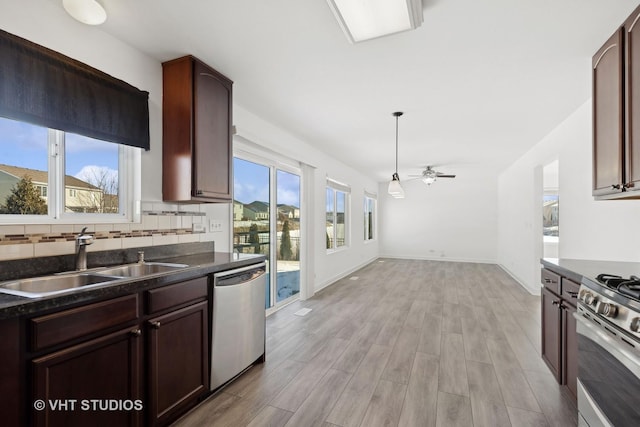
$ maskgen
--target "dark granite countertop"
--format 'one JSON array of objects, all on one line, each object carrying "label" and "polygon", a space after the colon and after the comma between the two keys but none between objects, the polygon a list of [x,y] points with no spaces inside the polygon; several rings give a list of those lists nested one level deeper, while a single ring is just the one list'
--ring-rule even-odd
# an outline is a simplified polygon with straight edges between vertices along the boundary
[{"label": "dark granite countertop", "polygon": [[547,268],[559,274],[579,283],[582,281],[583,277],[589,279],[594,282],[597,275],[604,273],[613,274],[625,277],[636,275],[640,276],[640,262],[629,262],[607,261],[571,259],[555,258],[543,258],[540,263]]},{"label": "dark granite countertop", "polygon": [[27,298],[0,293],[0,319],[31,315],[36,315],[41,312],[105,299],[140,291],[159,287],[203,276],[209,274],[245,266],[257,263],[265,259],[264,255],[253,255],[210,251],[202,253],[193,253],[181,255],[173,254],[164,258],[158,257],[146,260],[186,264],[190,266],[180,270],[148,276],[144,279],[138,278],[124,279],[93,288],[75,290],[68,293],[37,298]]}]

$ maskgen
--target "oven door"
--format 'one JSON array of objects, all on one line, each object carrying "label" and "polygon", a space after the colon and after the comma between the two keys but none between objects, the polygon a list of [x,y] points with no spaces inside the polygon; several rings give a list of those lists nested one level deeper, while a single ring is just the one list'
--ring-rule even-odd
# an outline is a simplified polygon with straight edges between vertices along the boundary
[{"label": "oven door", "polygon": [[578,408],[580,415],[580,425],[586,425],[590,427],[609,426],[621,427],[628,426],[640,426],[640,368],[638,342],[620,330],[581,307],[574,315],[577,321],[578,347]]}]

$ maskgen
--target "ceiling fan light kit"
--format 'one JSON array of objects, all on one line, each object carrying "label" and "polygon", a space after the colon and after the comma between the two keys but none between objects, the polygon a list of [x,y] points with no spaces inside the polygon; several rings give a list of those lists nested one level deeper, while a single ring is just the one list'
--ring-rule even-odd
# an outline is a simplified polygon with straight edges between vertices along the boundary
[{"label": "ceiling fan light kit", "polygon": [[432,168],[432,166],[426,166],[425,170],[419,175],[408,175],[420,178],[426,185],[430,185],[435,182],[439,178],[455,178],[457,175],[445,174],[437,171]]},{"label": "ceiling fan light kit", "polygon": [[423,15],[422,0],[370,0],[366,1],[342,0],[326,0],[329,6],[349,41],[355,43],[417,28],[423,23]]},{"label": "ceiling fan light kit", "polygon": [[398,173],[398,118],[404,114],[401,112],[395,112],[391,114],[396,118],[396,146],[395,167],[395,171],[392,176],[392,179],[389,183],[388,192],[392,197],[397,198],[404,198],[405,194],[400,182],[400,179]]}]

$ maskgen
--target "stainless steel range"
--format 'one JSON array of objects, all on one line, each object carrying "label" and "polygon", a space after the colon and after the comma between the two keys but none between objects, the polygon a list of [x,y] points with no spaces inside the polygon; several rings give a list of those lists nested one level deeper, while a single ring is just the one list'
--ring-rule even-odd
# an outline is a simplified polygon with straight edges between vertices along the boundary
[{"label": "stainless steel range", "polygon": [[640,278],[633,276],[625,278],[609,274],[601,274],[594,278],[583,278],[578,295],[578,304],[576,313],[578,341],[578,395],[579,425],[592,427],[601,426],[640,426]]}]

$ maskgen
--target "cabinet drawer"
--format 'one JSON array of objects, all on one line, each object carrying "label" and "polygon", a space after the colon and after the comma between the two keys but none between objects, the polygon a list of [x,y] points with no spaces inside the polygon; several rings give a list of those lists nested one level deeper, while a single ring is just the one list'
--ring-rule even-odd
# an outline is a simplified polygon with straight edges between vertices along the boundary
[{"label": "cabinet drawer", "polygon": [[160,288],[147,291],[147,305],[149,313],[154,313],[169,308],[178,306],[183,304],[201,299],[205,299],[207,295],[207,277],[200,278]]},{"label": "cabinet drawer", "polygon": [[138,294],[133,294],[56,313],[31,319],[30,323],[31,333],[31,349],[35,351],[90,334],[137,319],[139,315],[138,308]]},{"label": "cabinet drawer", "polygon": [[561,283],[560,276],[550,270],[543,268],[541,271],[541,282],[545,287],[554,292],[560,295],[561,291]]},{"label": "cabinet drawer", "polygon": [[561,281],[562,285],[562,292],[561,296],[570,303],[574,305],[576,304],[579,288],[579,284],[569,279],[562,277]]}]

